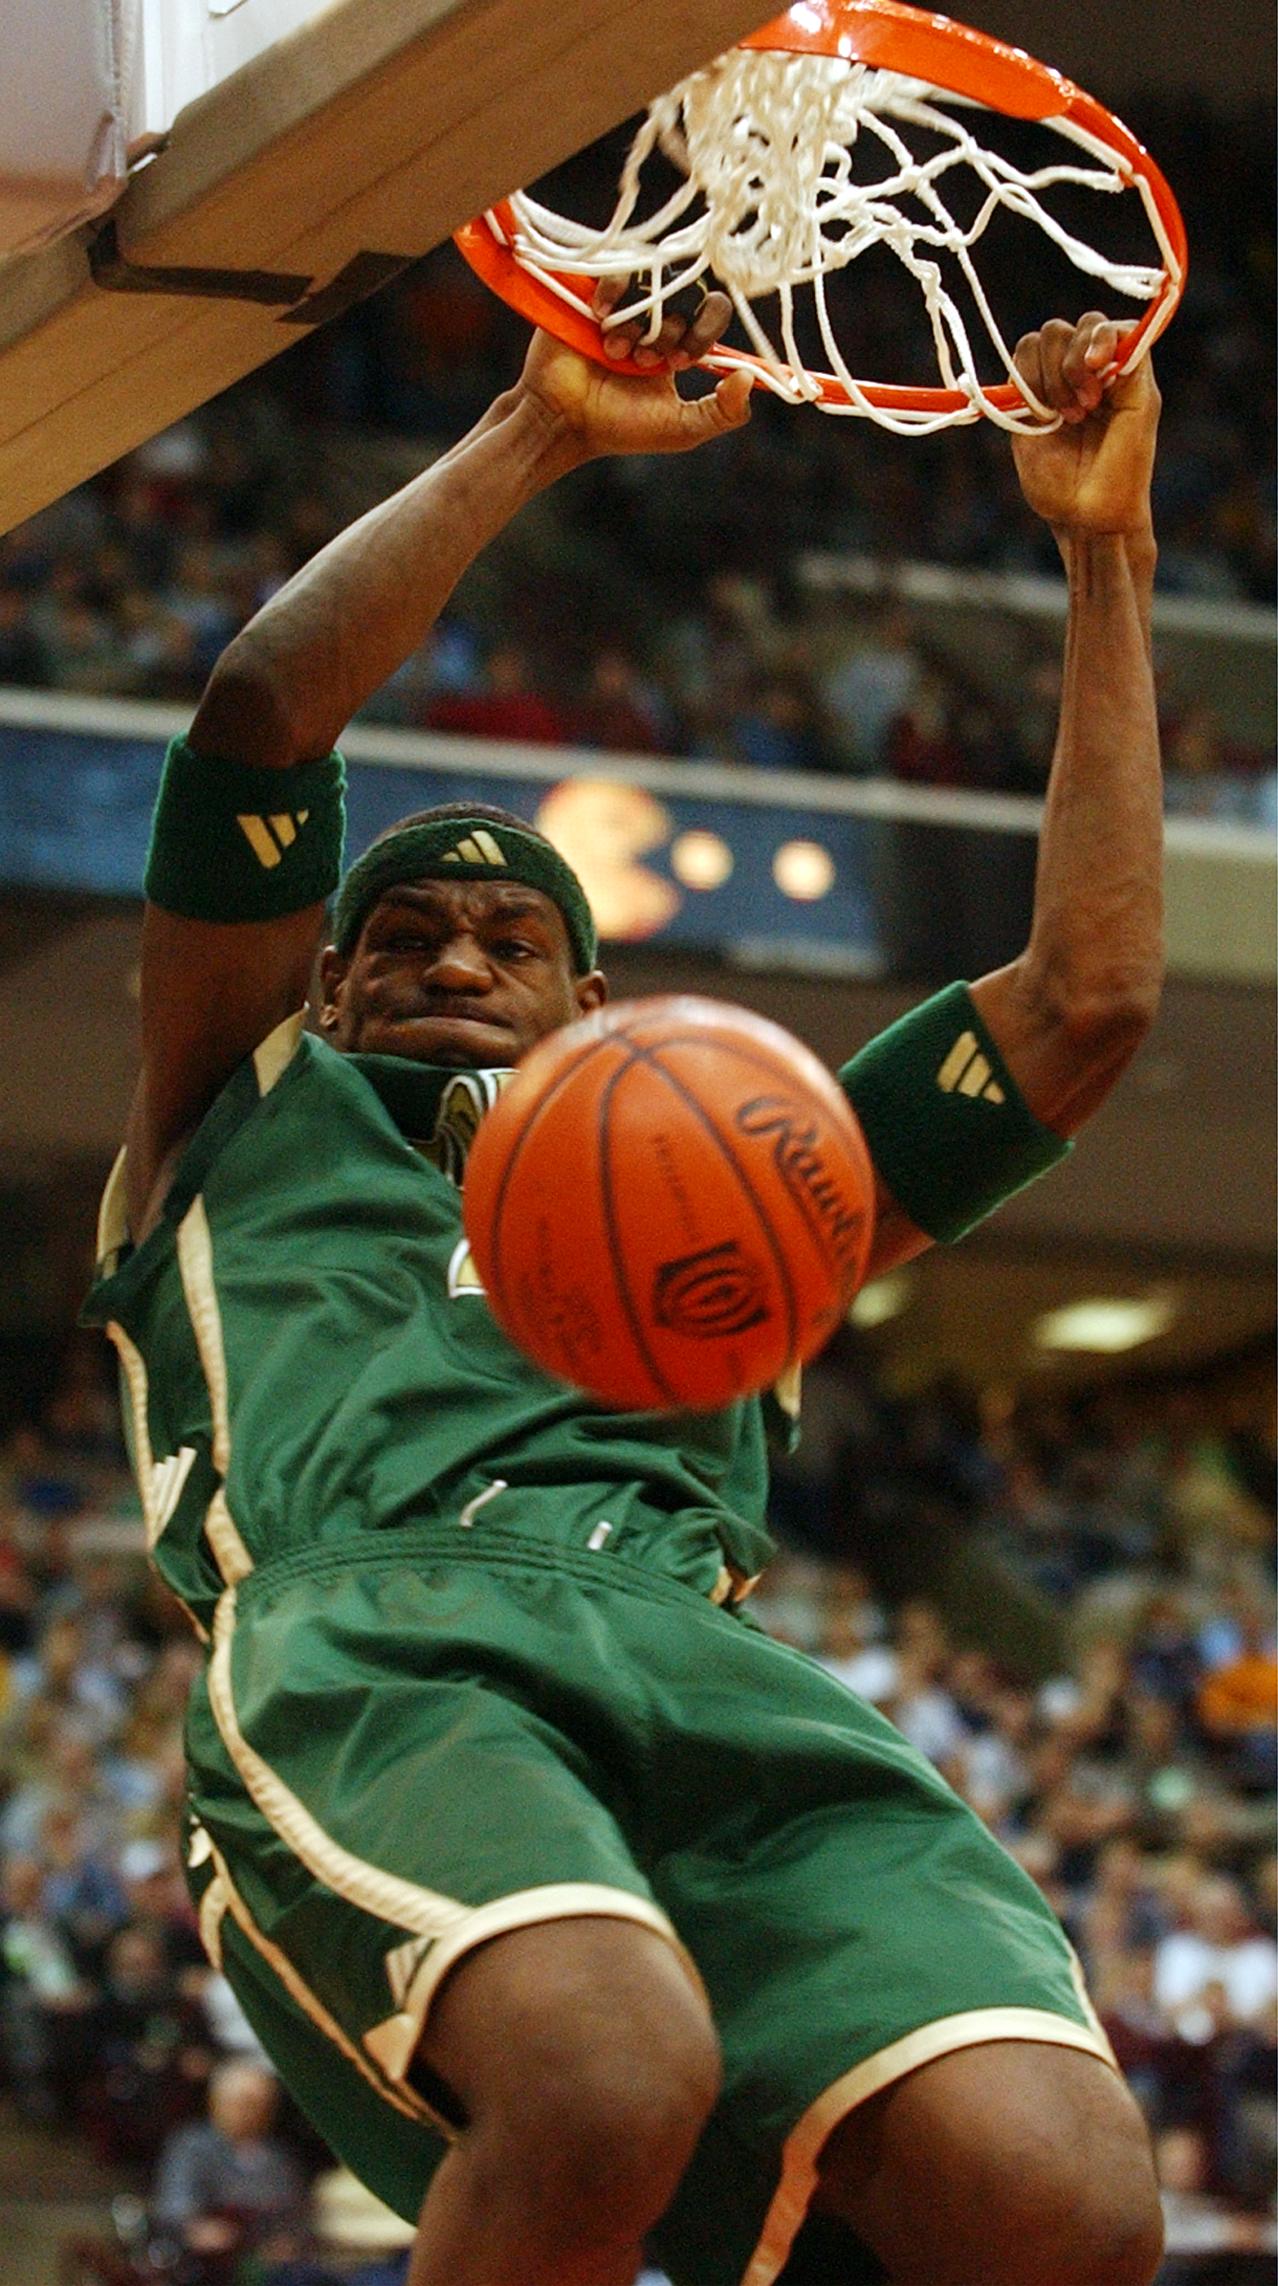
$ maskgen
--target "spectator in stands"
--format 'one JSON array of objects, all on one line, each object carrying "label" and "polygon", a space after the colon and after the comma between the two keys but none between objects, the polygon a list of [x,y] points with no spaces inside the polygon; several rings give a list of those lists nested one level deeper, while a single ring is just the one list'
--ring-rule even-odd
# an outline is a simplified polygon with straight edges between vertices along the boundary
[{"label": "spectator in stands", "polygon": [[1269,2030],[1278,1993],[1278,1946],[1258,1928],[1241,1884],[1230,1877],[1215,1873],[1201,1877],[1190,1896],[1187,1926],[1172,1930],[1160,1940],[1155,1953],[1155,1998],[1186,2039],[1206,2038],[1215,2030]]},{"label": "spectator in stands", "polygon": [[634,658],[618,645],[609,645],[600,650],[591,661],[585,692],[572,710],[573,743],[606,751],[648,753],[667,752],[670,738],[659,700],[642,675]]},{"label": "spectator in stands", "polygon": [[43,1898],[45,1910],[66,1941],[78,1970],[91,1979],[99,1970],[110,1941],[126,1918],[127,1902],[109,1850],[74,1797],[65,1797],[48,1807],[40,1824],[39,1855],[45,1876]]},{"label": "spectator in stands", "polygon": [[920,666],[912,689],[884,729],[878,765],[891,775],[903,781],[936,785],[960,785],[968,781],[969,759],[955,728],[955,691],[937,665]]},{"label": "spectator in stands", "polygon": [[71,1802],[97,1843],[111,1843],[118,1835],[118,1807],[103,1776],[99,1750],[100,1733],[84,1723],[77,1713],[68,1714],[42,1694],[18,1705],[13,1723],[7,1726],[6,1751],[11,1789],[0,1816],[0,1851],[38,1857],[45,1815]]},{"label": "spectator in stands", "polygon": [[886,767],[891,729],[917,702],[925,666],[909,614],[899,602],[889,599],[872,607],[856,629],[852,648],[823,676],[821,698],[837,755],[844,768],[857,775],[881,772]]},{"label": "spectator in stands", "polygon": [[683,750],[695,754],[716,752],[722,726],[742,703],[757,674],[774,666],[783,643],[772,596],[761,582],[735,573],[720,572],[711,577],[695,608],[677,615],[662,632],[658,646],[659,673],[682,724]]},{"label": "spectator in stands", "polygon": [[196,1919],[184,1882],[176,1837],[166,1841],[143,1835],[127,1842],[119,1855],[119,1876],[127,1901],[129,1925],[152,1936],[175,1974],[194,1969],[203,1977],[207,1965]]},{"label": "spectator in stands", "polygon": [[160,1932],[138,1923],[119,1929],[110,1943],[100,1989],[84,2024],[88,2061],[78,2101],[79,2114],[99,2161],[153,2166],[169,2132],[199,2114],[215,2058],[205,2017],[197,2001],[183,1989]]},{"label": "spectator in stands", "polygon": [[181,2126],[165,2141],[157,2167],[152,2202],[155,2223],[194,2255],[232,2260],[250,2249],[264,2267],[293,2260],[305,2251],[307,2210],[305,2182],[296,2158],[275,2132],[280,2090],[272,2072],[247,2059],[231,2059],[219,2065],[209,2081],[207,2120]]},{"label": "spectator in stands", "polygon": [[1248,1792],[1272,1792],[1278,1777],[1275,1749],[1275,1725],[1278,1720],[1278,1665],[1270,1617],[1257,1602],[1243,1605],[1240,1622],[1240,1641],[1235,1652],[1207,1674],[1197,1690],[1195,1709],[1204,1733],[1216,1748],[1233,1780]]},{"label": "spectator in stands", "polygon": [[175,560],[170,583],[162,598],[163,609],[188,633],[195,675],[201,683],[236,630],[237,620],[228,591],[229,583],[221,552],[209,538],[190,538],[181,545]]},{"label": "spectator in stands", "polygon": [[1138,1689],[1171,1705],[1182,1724],[1189,1719],[1203,1669],[1202,1655],[1189,1620],[1184,1594],[1174,1583],[1162,1581],[1151,1590],[1138,1613],[1130,1662],[1131,1682]]},{"label": "spectator in stands", "polygon": [[70,1948],[45,1906],[43,1867],[33,1858],[9,1854],[0,1873],[0,2038],[6,2075],[22,2115],[36,2121],[63,2121],[70,2117],[87,2047],[86,2029],[93,1991],[79,1974]]},{"label": "spectator in stands", "polygon": [[1076,1934],[1085,1966],[1111,1957],[1116,1953],[1152,1958],[1152,1950],[1166,1929],[1148,1858],[1132,1836],[1124,1830],[1102,1845],[1097,1854],[1093,1880],[1074,1916]]},{"label": "spectator in stands", "polygon": [[0,684],[43,688],[51,679],[51,665],[46,644],[31,621],[27,594],[14,586],[0,584]]},{"label": "spectator in stands", "polygon": [[740,705],[728,718],[724,743],[729,759],[766,770],[822,772],[832,768],[831,750],[819,702],[805,675],[793,667],[783,671],[758,671],[753,677]]},{"label": "spectator in stands", "polygon": [[567,744],[572,730],[567,713],[541,691],[530,654],[517,643],[502,643],[489,654],[479,685],[472,691],[452,694],[438,693],[427,698],[422,717],[425,727],[473,737],[542,744]]},{"label": "spectator in stands", "polygon": [[1157,2286],[1250,2286],[1272,2278],[1275,2239],[1272,2225],[1231,2211],[1226,2201],[1210,2191],[1211,2156],[1208,2140],[1203,2130],[1190,2126],[1169,2126],[1155,2139],[1155,2157],[1162,2194],[1168,2254]]},{"label": "spectator in stands", "polygon": [[18,1543],[22,1519],[22,1510],[0,1483],[0,1721],[3,1721],[13,1684],[11,1662],[32,1650],[33,1638],[32,1617],[36,1601],[35,1585]]}]

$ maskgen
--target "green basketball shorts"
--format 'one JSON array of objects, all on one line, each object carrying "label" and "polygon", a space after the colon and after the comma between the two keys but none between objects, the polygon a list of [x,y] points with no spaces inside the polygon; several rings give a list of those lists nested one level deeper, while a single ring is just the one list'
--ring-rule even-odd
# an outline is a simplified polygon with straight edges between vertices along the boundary
[{"label": "green basketball shorts", "polygon": [[475,1946],[517,1927],[586,1914],[623,1918],[660,1933],[694,1967],[712,2010],[726,2065],[723,2095],[654,2246],[677,2286],[770,2286],[803,2219],[824,2138],[849,2109],[922,2062],[970,2044],[1022,2038],[1071,2046],[1111,2061],[1062,1933],[1038,1891],[931,1769],[885,1721],[810,1662],[736,1615],[603,1549],[574,1556],[480,1525],[413,1528],[261,1568],[225,1593],[188,1723],[192,1794],[190,1874],[204,1936],[281,2075],[330,2146],[390,2205],[413,2220],[458,2122],[445,2091],[422,2092],[409,2067],[440,1981]]}]

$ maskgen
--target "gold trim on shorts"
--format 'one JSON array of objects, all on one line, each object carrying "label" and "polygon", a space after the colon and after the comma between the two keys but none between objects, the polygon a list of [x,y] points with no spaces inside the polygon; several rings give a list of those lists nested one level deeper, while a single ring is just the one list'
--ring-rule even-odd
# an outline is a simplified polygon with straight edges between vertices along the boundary
[{"label": "gold trim on shorts", "polygon": [[835,2081],[810,2106],[787,2137],[783,2151],[781,2178],[766,2219],[760,2240],[740,2286],[772,2286],[788,2258],[815,2189],[821,2152],[835,2127],[861,2103],[925,2063],[968,2047],[1010,2041],[1038,2042],[1084,2051],[1116,2070],[1115,2058],[1104,2035],[1045,2010],[1022,2007],[996,2007],[965,2012],[926,2024],[868,2058]]},{"label": "gold trim on shorts", "polygon": [[422,2035],[429,2010],[445,1976],[471,1951],[498,1936],[520,1929],[569,1918],[606,1918],[637,1923],[663,1938],[675,1953],[698,1994],[705,1997],[701,1976],[666,1915],[655,1905],[636,1894],[599,1883],[562,1883],[543,1885],[503,1897],[472,1909],[449,1936],[431,1945],[403,1995],[397,2011],[363,2034],[363,2044],[389,2079],[402,2083]]}]

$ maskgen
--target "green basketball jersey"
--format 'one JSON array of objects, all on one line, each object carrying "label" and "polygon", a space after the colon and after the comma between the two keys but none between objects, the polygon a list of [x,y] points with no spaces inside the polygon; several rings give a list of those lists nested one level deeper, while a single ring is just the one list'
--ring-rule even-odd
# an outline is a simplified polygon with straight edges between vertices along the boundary
[{"label": "green basketball jersey", "polygon": [[505,1074],[443,1071],[387,1057],[342,1055],[301,1029],[300,1016],[273,1034],[225,1087],[182,1156],[160,1222],[136,1249],[124,1240],[121,1160],[103,1201],[98,1272],[84,1315],[107,1329],[121,1357],[129,1438],[156,1566],[203,1629],[224,1586],[274,1558],[418,1521],[482,1532],[485,1519],[567,1548],[609,1548],[712,1595],[759,1571],[771,1550],[763,1522],[767,1470],[762,1409],[752,1401],[713,1415],[610,1414],[548,1378],[511,1345],[489,1313],[465,1240],[456,1181],[470,1136]]}]

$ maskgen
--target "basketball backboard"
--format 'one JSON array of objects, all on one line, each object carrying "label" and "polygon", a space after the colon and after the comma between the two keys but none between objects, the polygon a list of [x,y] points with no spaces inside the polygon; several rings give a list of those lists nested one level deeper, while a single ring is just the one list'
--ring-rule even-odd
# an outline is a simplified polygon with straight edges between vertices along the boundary
[{"label": "basketball backboard", "polygon": [[28,246],[0,263],[0,530],[8,529],[382,284],[479,210],[571,154],[748,30],[767,9],[762,0],[315,0],[155,0],[159,34],[126,75],[119,55],[94,51],[83,17],[146,35],[154,0],[65,0],[22,0],[5,33],[26,14],[31,55],[52,18],[65,17],[67,57],[90,83],[70,112],[69,139],[93,127],[93,71],[103,80],[101,172],[86,171],[84,220],[66,214],[67,166],[51,169],[17,224],[15,203],[39,176],[48,141],[40,142],[19,192],[13,152],[0,137],[0,194],[11,192],[9,242]]}]

